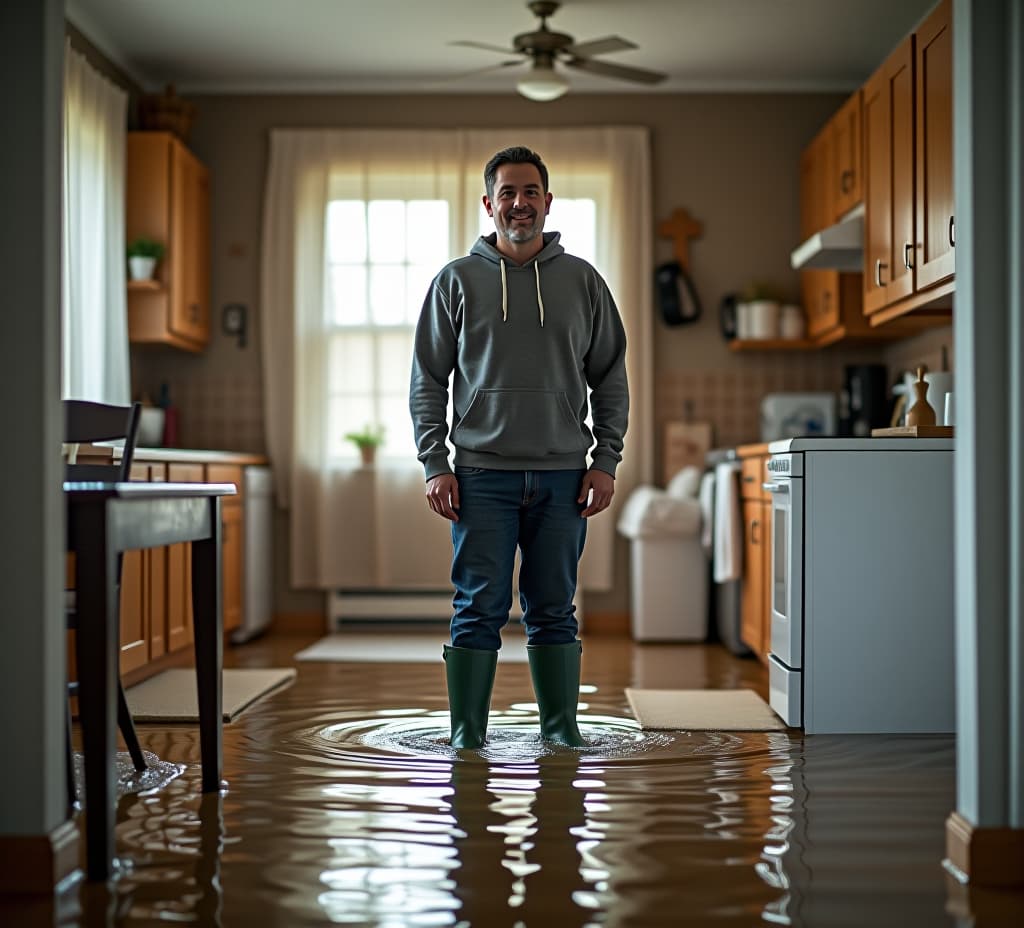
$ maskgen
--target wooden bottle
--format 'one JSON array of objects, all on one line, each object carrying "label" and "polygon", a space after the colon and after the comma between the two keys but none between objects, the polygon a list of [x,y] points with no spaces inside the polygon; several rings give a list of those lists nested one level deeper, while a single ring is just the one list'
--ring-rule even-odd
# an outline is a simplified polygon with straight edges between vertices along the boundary
[{"label": "wooden bottle", "polygon": [[912,384],[917,399],[907,412],[906,421],[906,426],[934,426],[936,422],[935,412],[926,400],[928,384],[923,377],[927,369],[924,365],[917,367],[918,380]]}]

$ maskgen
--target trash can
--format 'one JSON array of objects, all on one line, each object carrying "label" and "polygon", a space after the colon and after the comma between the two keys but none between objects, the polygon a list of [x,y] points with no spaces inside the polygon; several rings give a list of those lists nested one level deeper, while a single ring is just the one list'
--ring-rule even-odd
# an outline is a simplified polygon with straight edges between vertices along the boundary
[{"label": "trash can", "polygon": [[708,593],[708,562],[700,540],[702,522],[700,504],[695,495],[700,479],[699,471],[692,467],[694,474],[687,476],[685,470],[675,477],[668,490],[642,485],[633,492],[623,507],[617,526],[619,533],[631,540],[631,613],[633,638],[638,641],[704,641],[707,635]]}]

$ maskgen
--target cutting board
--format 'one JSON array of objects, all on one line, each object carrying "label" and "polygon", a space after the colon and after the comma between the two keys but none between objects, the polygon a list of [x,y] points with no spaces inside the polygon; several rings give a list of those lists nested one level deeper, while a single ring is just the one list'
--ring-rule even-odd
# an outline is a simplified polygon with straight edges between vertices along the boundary
[{"label": "cutting board", "polygon": [[703,471],[706,467],[705,458],[712,445],[712,435],[713,431],[711,423],[697,422],[672,421],[665,423],[663,435],[663,464],[662,481],[665,486],[677,472],[687,466],[692,465]]}]

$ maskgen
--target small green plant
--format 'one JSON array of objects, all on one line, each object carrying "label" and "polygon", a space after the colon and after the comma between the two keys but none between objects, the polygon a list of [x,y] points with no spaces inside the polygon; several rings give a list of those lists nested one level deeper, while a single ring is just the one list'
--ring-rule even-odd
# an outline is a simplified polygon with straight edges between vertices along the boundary
[{"label": "small green plant", "polygon": [[781,288],[770,282],[755,281],[747,285],[742,292],[741,296],[743,302],[751,302],[765,300],[779,302],[783,302],[784,300]]},{"label": "small green plant", "polygon": [[146,257],[153,258],[158,260],[162,258],[165,252],[165,246],[160,242],[150,239],[140,237],[132,241],[127,247],[127,255],[129,258],[134,257]]},{"label": "small green plant", "polygon": [[345,434],[344,438],[354,444],[361,450],[365,448],[377,448],[384,442],[386,430],[383,426],[377,425],[372,426],[368,424],[362,430],[350,432]]}]

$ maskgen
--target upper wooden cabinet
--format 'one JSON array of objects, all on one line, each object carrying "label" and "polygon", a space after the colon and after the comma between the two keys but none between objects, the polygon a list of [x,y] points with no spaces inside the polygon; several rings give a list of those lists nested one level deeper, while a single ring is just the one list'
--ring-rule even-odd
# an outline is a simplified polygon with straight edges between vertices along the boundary
[{"label": "upper wooden cabinet", "polygon": [[837,221],[863,200],[862,144],[862,96],[858,89],[829,122],[832,150],[830,181],[832,193],[832,219]]},{"label": "upper wooden cabinet", "polygon": [[951,2],[945,0],[929,17],[916,34],[916,128],[917,132],[915,217],[917,233],[916,270],[918,289],[950,279],[954,273],[955,216],[953,190],[952,28],[951,23]]},{"label": "upper wooden cabinet", "polygon": [[869,315],[882,312],[886,319],[932,301],[927,289],[951,279],[953,273],[952,122],[951,90],[952,50],[949,0],[943,0],[917,33],[903,42],[863,87],[865,233],[864,312]]},{"label": "upper wooden cabinet", "polygon": [[159,264],[156,283],[129,284],[128,303],[129,339],[133,342],[166,344],[197,352],[204,348],[209,338],[208,175],[206,168],[169,132],[129,132],[127,147],[126,212],[126,236],[128,241],[140,236],[158,240],[166,244],[166,254]]}]

